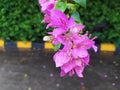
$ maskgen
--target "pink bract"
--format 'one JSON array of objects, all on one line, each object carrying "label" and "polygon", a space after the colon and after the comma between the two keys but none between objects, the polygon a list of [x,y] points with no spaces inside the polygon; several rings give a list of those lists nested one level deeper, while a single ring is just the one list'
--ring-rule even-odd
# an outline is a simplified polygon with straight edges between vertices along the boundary
[{"label": "pink bract", "polygon": [[[71,56],[73,55],[68,56],[71,58],[67,61],[69,62],[64,63],[61,67],[61,71],[60,76],[62,77],[66,75],[68,72],[69,74],[69,76],[73,76],[76,71],[77,76],[79,77],[83,77],[83,74],[82,73],[86,64],[85,62],[86,62],[84,59],[85,58],[80,58],[78,57],[77,59],[73,59],[75,58]],[[57,63],[56,61],[55,63]],[[62,58],[61,57],[61,59],[62,59]],[[88,63],[89,62],[87,62],[87,63]]]},{"label": "pink bract", "polygon": [[51,21],[51,19],[49,15],[47,13],[46,15],[45,13],[44,18],[42,22],[46,23],[50,23]]},{"label": "pink bract", "polygon": [[60,67],[66,63],[70,60],[70,55],[67,53],[63,51],[58,51],[54,56],[54,58],[53,56],[56,66],[56,67]]},{"label": "pink bract", "polygon": [[82,31],[85,26],[81,24],[77,24],[79,25],[76,25],[70,28],[70,32],[73,33],[77,33],[78,34]]},{"label": "pink bract", "polygon": [[46,12],[54,8],[54,5],[56,0],[40,0],[38,1],[41,7],[41,12],[45,13]]},{"label": "pink bract", "polygon": [[52,27],[57,27],[65,29],[67,29],[68,19],[67,17],[62,11],[58,10],[51,10],[50,13],[51,22],[47,25],[47,28]]}]

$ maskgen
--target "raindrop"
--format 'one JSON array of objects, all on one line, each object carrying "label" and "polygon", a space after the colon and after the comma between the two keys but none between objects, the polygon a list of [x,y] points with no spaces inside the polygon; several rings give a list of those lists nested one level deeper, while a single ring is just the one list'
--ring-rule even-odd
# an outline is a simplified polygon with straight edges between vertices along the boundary
[{"label": "raindrop", "polygon": [[28,74],[24,74],[24,78],[27,78],[28,76]]},{"label": "raindrop", "polygon": [[45,69],[46,67],[46,65],[41,66]]},{"label": "raindrop", "polygon": [[118,76],[115,76],[115,79],[118,79]]},{"label": "raindrop", "polygon": [[57,82],[56,87],[59,87],[61,85],[58,83]]},{"label": "raindrop", "polygon": [[112,83],[112,86],[115,86],[115,83]]},{"label": "raindrop", "polygon": [[109,76],[106,74],[103,76],[106,78]]},{"label": "raindrop", "polygon": [[28,90],[32,90],[31,86],[30,88],[29,86]]},{"label": "raindrop", "polygon": [[116,61],[113,61],[114,64],[116,64]]},{"label": "raindrop", "polygon": [[84,82],[81,82],[81,86],[84,86]]},{"label": "raindrop", "polygon": [[52,73],[50,73],[50,77],[53,77],[55,75]]}]

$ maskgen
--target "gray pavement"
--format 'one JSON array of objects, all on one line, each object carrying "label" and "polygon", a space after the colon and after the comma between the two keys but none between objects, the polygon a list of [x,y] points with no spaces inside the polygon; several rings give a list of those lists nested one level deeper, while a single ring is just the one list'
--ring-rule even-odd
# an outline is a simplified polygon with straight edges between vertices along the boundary
[{"label": "gray pavement", "polygon": [[52,56],[54,53],[53,51],[49,50],[38,49],[34,50],[24,50],[20,51],[16,50],[13,49],[13,50],[2,51],[1,49],[0,54],[0,90],[120,90],[120,54],[114,55],[114,53],[110,52],[102,52],[96,53],[96,54],[90,51],[91,57],[90,65],[85,69],[84,74],[84,78],[78,78],[77,76],[73,76],[72,78],[68,76],[66,76],[62,78],[59,75],[59,68],[55,68],[55,65],[53,61]]}]

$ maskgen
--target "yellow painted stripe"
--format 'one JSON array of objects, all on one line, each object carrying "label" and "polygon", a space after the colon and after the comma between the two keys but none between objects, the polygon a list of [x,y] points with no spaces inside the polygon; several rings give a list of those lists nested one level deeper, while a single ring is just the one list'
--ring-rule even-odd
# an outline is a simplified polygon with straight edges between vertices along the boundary
[{"label": "yellow painted stripe", "polygon": [[26,42],[18,41],[17,44],[17,48],[27,48],[27,49],[32,47],[32,43],[30,42]]},{"label": "yellow painted stripe", "polygon": [[0,47],[4,48],[4,41],[2,40],[0,40]]},{"label": "yellow painted stripe", "polygon": [[51,42],[45,42],[44,44],[44,48],[47,49],[53,49],[53,46]]},{"label": "yellow painted stripe", "polygon": [[103,51],[115,51],[116,49],[114,44],[106,43],[102,43],[104,44],[101,44],[100,50]]}]

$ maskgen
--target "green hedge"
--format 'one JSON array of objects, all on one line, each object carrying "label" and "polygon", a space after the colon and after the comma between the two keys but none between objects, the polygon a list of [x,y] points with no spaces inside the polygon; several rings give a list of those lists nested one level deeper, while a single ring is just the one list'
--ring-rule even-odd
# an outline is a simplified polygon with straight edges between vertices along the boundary
[{"label": "green hedge", "polygon": [[87,8],[80,8],[79,13],[80,11],[81,17],[81,18],[83,22],[86,26],[86,30],[87,28],[92,34],[93,32],[93,34],[98,36],[98,40],[101,42],[109,42],[113,43],[117,45],[120,45],[120,1],[118,0],[88,0],[87,3]]},{"label": "green hedge", "polygon": [[[36,41],[40,41],[45,34],[46,36],[45,24],[41,22],[43,18],[43,14],[40,13],[40,8],[38,4],[38,0],[0,0],[0,38],[1,38],[7,41],[12,41],[23,40],[23,41],[27,40]],[[120,45],[120,1],[118,0],[87,0],[87,7],[85,8],[81,8],[78,10],[80,13],[81,19],[86,26],[86,29],[88,29],[90,33],[93,33],[93,35],[97,35],[98,37],[98,41],[103,42],[111,42],[117,44],[115,45]]]},{"label": "green hedge", "polygon": [[44,15],[40,14],[40,8],[38,4],[38,0],[0,0],[0,38],[1,38],[7,41],[14,41],[21,40],[25,41],[27,40],[36,41],[40,41],[42,36],[44,36],[46,33],[45,26],[46,25],[41,23],[43,16]]}]

